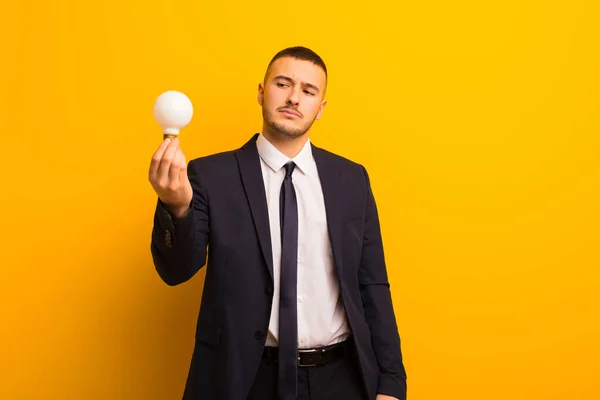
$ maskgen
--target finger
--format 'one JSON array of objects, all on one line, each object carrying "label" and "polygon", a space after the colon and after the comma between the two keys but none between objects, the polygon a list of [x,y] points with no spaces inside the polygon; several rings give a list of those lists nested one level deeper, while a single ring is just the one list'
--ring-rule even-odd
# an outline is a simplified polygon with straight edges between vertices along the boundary
[{"label": "finger", "polygon": [[149,179],[153,181],[156,177],[160,166],[160,162],[166,149],[170,143],[170,139],[165,139],[160,145],[153,155],[152,158],[149,170]]},{"label": "finger", "polygon": [[157,174],[157,179],[160,181],[168,179],[169,172],[170,166],[172,162],[175,155],[176,150],[179,146],[179,142],[177,138],[175,138],[170,140],[170,142],[162,156]]},{"label": "finger", "polygon": [[179,183],[180,172],[182,167],[181,166],[183,157],[183,153],[180,147],[178,147],[172,162],[170,166],[169,175],[169,182],[176,187]]},{"label": "finger", "polygon": [[180,171],[180,173],[179,180],[182,182],[190,179],[188,179],[187,169],[188,167],[186,158],[182,150],[181,155],[181,163],[182,167]]}]

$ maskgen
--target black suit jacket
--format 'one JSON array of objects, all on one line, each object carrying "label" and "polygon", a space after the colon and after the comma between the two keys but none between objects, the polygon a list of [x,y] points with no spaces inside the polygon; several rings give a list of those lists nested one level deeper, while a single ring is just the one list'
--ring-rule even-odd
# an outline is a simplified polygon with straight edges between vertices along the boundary
[{"label": "black suit jacket", "polygon": [[[151,247],[154,264],[162,280],[169,285],[177,285],[187,281],[206,263],[207,268],[202,300],[196,328],[196,339],[184,395],[184,400],[245,400],[254,379],[265,344],[273,296],[273,270],[267,204],[259,157],[256,145],[257,133],[240,149],[195,159],[188,163],[188,174],[193,190],[193,199],[190,212],[183,219],[172,221],[159,199],[155,210]],[[356,347],[361,371],[370,400],[374,400],[377,393],[389,394],[403,400],[406,396],[406,376],[400,348],[400,340],[394,314],[385,263],[377,211],[366,170],[360,165],[312,145],[312,150],[322,185],[331,244],[341,295]]]}]

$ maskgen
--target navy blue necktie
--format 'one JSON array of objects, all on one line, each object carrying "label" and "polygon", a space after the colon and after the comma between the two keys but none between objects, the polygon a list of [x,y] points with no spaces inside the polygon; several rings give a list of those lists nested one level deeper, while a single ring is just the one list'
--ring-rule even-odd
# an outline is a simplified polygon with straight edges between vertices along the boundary
[{"label": "navy blue necktie", "polygon": [[279,321],[278,400],[295,400],[297,395],[297,268],[298,246],[298,211],[296,195],[292,181],[292,173],[296,164],[292,162],[285,165],[286,173],[280,193],[280,217],[282,254],[281,261],[280,290]]}]

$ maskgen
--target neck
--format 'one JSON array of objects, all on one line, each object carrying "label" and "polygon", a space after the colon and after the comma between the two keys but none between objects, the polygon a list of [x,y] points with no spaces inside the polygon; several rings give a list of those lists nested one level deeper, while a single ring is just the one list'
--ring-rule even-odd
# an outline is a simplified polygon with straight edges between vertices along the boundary
[{"label": "neck", "polygon": [[262,132],[263,136],[275,147],[283,154],[290,158],[294,158],[302,149],[306,143],[309,137],[308,132],[298,137],[293,138],[287,137],[272,131],[268,127],[264,126]]}]

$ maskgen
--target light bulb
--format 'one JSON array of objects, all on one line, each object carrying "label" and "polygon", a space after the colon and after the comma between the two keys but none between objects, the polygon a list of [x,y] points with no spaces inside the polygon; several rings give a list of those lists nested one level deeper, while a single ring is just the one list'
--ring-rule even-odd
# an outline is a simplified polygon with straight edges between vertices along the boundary
[{"label": "light bulb", "polygon": [[156,99],[154,106],[153,113],[156,120],[162,128],[163,138],[173,138],[178,136],[180,130],[188,125],[192,118],[193,112],[193,107],[189,98],[181,92],[171,90],[163,93]]}]

